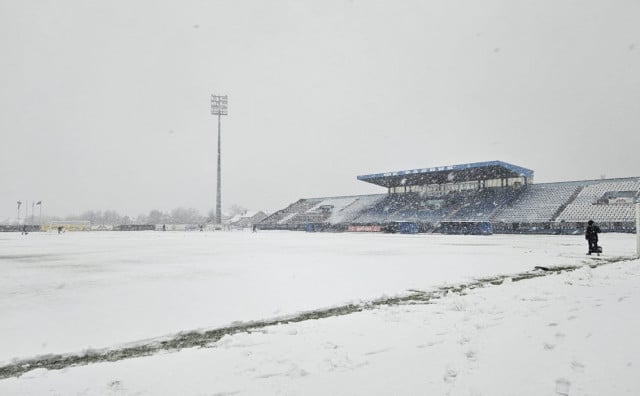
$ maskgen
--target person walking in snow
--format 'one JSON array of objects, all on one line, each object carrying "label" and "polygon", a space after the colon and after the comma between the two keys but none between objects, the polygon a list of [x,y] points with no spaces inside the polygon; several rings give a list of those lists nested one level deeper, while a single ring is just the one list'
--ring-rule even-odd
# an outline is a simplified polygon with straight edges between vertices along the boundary
[{"label": "person walking in snow", "polygon": [[588,223],[585,234],[585,238],[588,242],[589,252],[586,254],[591,255],[591,253],[598,253],[598,235],[601,231],[599,227],[595,225],[593,220],[589,220]]}]

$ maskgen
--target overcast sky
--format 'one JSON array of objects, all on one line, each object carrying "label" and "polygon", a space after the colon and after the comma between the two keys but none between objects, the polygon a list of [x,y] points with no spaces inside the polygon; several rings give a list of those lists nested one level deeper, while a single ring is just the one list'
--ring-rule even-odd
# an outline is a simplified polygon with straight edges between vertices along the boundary
[{"label": "overcast sky", "polygon": [[565,1],[474,0],[386,1],[343,0],[291,1],[72,1],[0,0],[0,151],[0,220],[15,216],[16,200],[43,200],[46,214],[65,215],[92,209],[114,209],[129,216],[182,206],[196,208],[204,213],[215,207],[217,120],[209,112],[210,93],[229,95],[229,115],[222,121],[222,158],[223,210],[234,203],[255,210],[275,210],[303,197],[382,193],[381,188],[356,180],[356,175],[498,159],[534,170],[537,182],[640,176],[640,1],[634,0]]}]

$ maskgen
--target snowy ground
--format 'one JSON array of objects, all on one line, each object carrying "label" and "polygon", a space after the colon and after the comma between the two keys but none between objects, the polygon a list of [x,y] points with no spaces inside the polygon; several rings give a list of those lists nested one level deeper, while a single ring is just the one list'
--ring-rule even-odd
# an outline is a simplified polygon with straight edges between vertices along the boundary
[{"label": "snowy ground", "polygon": [[[0,379],[0,394],[338,394],[565,395],[639,394],[640,380],[634,374],[640,364],[640,322],[636,313],[640,297],[640,261],[624,261],[516,282],[509,282],[447,295],[428,304],[406,304],[379,307],[342,316],[270,326],[222,337],[207,348],[191,348],[132,359],[52,370],[35,369],[17,378]],[[31,234],[27,236],[0,233],[0,366],[47,353],[76,354],[90,348],[113,348],[179,332],[226,326],[234,322],[280,317],[302,311],[407,294],[409,289],[429,291],[483,277],[531,270],[536,266],[578,265],[604,262],[584,255],[586,242],[579,236],[508,236],[472,237],[429,235],[314,234],[277,232],[192,233],[107,233]],[[604,234],[602,240],[608,258],[631,257],[635,247],[633,235]]]}]

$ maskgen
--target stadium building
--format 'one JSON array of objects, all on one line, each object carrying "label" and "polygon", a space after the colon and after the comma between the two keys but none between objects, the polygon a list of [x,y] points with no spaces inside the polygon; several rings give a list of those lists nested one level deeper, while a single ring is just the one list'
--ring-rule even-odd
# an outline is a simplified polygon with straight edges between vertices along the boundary
[{"label": "stadium building", "polygon": [[259,228],[316,231],[364,231],[468,233],[578,233],[583,231],[586,222],[591,219],[599,223],[603,231],[635,232],[635,204],[640,198],[640,177],[535,184],[532,170],[500,161],[482,162],[357,176],[358,180],[374,184],[387,190],[382,194],[301,199],[272,214],[259,223]]}]

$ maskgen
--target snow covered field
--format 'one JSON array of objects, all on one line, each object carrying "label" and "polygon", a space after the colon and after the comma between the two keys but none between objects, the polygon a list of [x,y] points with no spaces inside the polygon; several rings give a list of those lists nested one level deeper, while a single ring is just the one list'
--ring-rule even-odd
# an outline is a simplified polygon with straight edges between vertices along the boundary
[{"label": "snow covered field", "polygon": [[[579,270],[454,293],[426,304],[405,304],[380,307],[343,316],[264,327],[258,330],[225,336],[207,348],[194,348],[132,359],[54,370],[35,369],[19,377],[0,380],[0,394],[369,394],[536,395],[544,394],[589,395],[640,393],[640,381],[633,374],[640,363],[639,321],[636,308],[640,302],[640,261],[634,260]],[[235,322],[281,317],[303,311],[408,294],[412,290],[428,291],[478,278],[532,270],[536,266],[562,266],[604,262],[584,255],[587,246],[582,236],[493,235],[488,237],[425,235],[316,234],[283,232],[165,232],[0,235],[0,366],[46,353],[78,353],[91,348],[112,348],[181,332],[227,326]],[[628,258],[635,253],[634,235],[604,234],[605,258]]]}]

